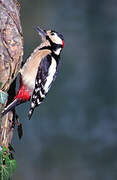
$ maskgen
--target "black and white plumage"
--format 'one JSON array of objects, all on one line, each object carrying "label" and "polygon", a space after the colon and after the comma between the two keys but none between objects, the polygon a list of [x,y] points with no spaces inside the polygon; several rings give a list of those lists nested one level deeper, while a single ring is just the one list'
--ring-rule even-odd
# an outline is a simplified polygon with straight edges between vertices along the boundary
[{"label": "black and white plumage", "polygon": [[56,77],[56,74],[58,70],[58,68],[60,61],[60,53],[64,45],[64,41],[63,36],[59,33],[55,31],[43,31],[38,27],[36,28],[39,33],[42,37],[42,41],[46,36],[46,41],[49,42],[41,47],[40,48],[41,51],[48,50],[49,50],[49,53],[45,55],[42,59],[38,68],[36,77],[35,82],[35,87],[32,94],[31,101],[31,107],[29,111],[29,120],[31,117],[35,107],[38,106],[39,106],[46,96],[52,84]]},{"label": "black and white plumage", "polygon": [[35,88],[32,95],[31,100],[31,107],[29,113],[29,119],[33,112],[35,107],[38,106],[39,106],[46,96],[51,86],[53,81],[55,80],[58,67],[58,63],[55,62],[58,61],[59,61],[59,56],[56,60],[51,56],[53,55],[46,55],[48,56],[44,57],[40,64],[39,68],[38,69],[36,77]]},{"label": "black and white plumage", "polygon": [[58,69],[60,62],[60,53],[64,46],[64,40],[63,35],[55,31],[51,30],[46,31],[41,29],[38,27],[36,27],[37,32],[38,32],[42,39],[42,42],[39,47],[37,47],[28,59],[20,71],[21,79],[21,85],[19,90],[13,102],[4,109],[6,110],[2,112],[2,116],[3,116],[17,105],[18,105],[23,102],[29,101],[30,99],[31,103],[31,106],[29,112],[29,120],[31,117],[35,107],[39,106],[43,100],[46,96],[54,80],[55,80]]}]

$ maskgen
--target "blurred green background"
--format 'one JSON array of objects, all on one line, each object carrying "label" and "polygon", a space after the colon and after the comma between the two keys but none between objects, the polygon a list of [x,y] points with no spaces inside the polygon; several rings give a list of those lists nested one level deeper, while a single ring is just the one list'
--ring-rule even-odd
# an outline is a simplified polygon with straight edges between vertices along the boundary
[{"label": "blurred green background", "polygon": [[61,55],[62,65],[57,78],[47,97],[40,107],[36,109],[31,120],[29,122],[27,116],[29,107],[29,103],[17,107],[17,112],[23,125],[24,135],[20,142],[18,139],[17,133],[14,134],[13,143],[16,151],[15,156],[17,160],[18,167],[13,177],[13,180],[117,180],[117,1],[113,0],[61,0],[57,1],[53,0],[21,0],[21,19],[24,37],[24,59],[26,59],[36,46],[40,44],[40,38],[34,30],[34,26],[38,24],[41,28],[48,29],[55,29],[63,34],[65,39],[65,47]]}]

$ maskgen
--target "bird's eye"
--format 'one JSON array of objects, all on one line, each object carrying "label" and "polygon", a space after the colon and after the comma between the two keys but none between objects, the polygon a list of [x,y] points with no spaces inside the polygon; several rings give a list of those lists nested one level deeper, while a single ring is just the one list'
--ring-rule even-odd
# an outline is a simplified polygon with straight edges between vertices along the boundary
[{"label": "bird's eye", "polygon": [[54,34],[54,32],[51,32],[52,37]]}]

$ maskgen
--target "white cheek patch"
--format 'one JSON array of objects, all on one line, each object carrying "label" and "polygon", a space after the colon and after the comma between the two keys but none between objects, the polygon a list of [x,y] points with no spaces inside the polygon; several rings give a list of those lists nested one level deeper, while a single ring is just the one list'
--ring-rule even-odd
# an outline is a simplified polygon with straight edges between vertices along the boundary
[{"label": "white cheek patch", "polygon": [[62,46],[62,42],[61,38],[58,38],[60,37],[56,34],[54,34],[53,39],[54,37],[54,42],[57,44],[61,44]]}]

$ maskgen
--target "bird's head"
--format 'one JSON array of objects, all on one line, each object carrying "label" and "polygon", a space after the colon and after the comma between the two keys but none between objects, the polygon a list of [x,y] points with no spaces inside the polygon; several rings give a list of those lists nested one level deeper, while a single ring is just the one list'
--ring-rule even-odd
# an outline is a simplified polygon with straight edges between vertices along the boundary
[{"label": "bird's head", "polygon": [[48,31],[44,30],[43,30],[37,26],[36,29],[36,30],[39,34],[41,37],[43,42],[49,42],[47,43],[51,46],[52,50],[56,53],[55,54],[59,55],[60,53],[60,52],[64,46],[64,38],[62,34],[57,32],[53,30],[46,30]]}]

